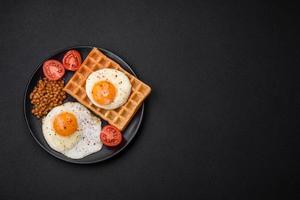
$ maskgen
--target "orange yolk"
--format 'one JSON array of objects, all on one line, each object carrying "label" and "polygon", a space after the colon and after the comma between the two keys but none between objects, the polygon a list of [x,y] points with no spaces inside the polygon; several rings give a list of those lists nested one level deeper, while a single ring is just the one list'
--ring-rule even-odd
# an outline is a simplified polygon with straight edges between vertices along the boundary
[{"label": "orange yolk", "polygon": [[114,99],[116,95],[116,89],[113,84],[107,81],[99,81],[93,86],[92,90],[92,94],[93,98],[98,104],[102,105],[106,105],[111,103]]},{"label": "orange yolk", "polygon": [[63,112],[56,116],[53,123],[53,127],[56,133],[62,136],[68,136],[72,134],[77,130],[78,126],[76,116],[75,118],[74,114],[66,112]]}]

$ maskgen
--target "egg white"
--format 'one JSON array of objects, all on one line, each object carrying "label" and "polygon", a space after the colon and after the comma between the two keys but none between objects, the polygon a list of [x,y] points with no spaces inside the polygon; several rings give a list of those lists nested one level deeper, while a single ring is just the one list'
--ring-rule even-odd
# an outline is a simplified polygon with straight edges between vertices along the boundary
[{"label": "egg white", "polygon": [[[45,139],[51,148],[73,159],[79,159],[96,152],[101,150],[102,146],[102,143],[99,137],[99,134],[101,130],[101,120],[97,117],[92,114],[89,110],[82,105],[76,102],[68,102],[54,108],[43,118],[42,125],[43,134]],[[78,128],[75,133],[69,136],[61,136],[55,132],[53,126],[53,122],[56,116],[63,112],[68,112],[74,114],[77,120]]]},{"label": "egg white", "polygon": [[[92,103],[98,107],[108,110],[115,109],[121,106],[126,103],[128,99],[131,92],[131,86],[132,88],[130,81],[126,75],[122,72],[114,69],[105,68],[94,72],[90,74],[86,81],[86,93],[88,97],[92,102]],[[114,100],[109,104],[105,105],[98,104],[93,98],[92,91],[94,85],[100,81],[107,81],[113,84],[117,91],[116,90],[116,95]]]}]

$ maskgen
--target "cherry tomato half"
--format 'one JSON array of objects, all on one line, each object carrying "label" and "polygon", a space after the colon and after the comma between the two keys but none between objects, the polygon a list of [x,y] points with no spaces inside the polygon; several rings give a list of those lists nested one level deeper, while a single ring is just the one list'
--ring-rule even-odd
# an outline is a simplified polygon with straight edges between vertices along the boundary
[{"label": "cherry tomato half", "polygon": [[57,80],[61,78],[65,73],[65,70],[63,66],[59,61],[55,60],[48,60],[44,62],[43,67],[43,72],[46,77],[50,80]]},{"label": "cherry tomato half", "polygon": [[63,64],[64,68],[71,71],[75,71],[80,67],[82,60],[81,56],[79,52],[75,50],[71,50],[69,51],[64,55],[63,60]]},{"label": "cherry tomato half", "polygon": [[111,147],[114,147],[120,144],[122,140],[122,135],[120,131],[115,127],[111,125],[106,125],[102,130],[100,134],[100,138],[104,145]]}]

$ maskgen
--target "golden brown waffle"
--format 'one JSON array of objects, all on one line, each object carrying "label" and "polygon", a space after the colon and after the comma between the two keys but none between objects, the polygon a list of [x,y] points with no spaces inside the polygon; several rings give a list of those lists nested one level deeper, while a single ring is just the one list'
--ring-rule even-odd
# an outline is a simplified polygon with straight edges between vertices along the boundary
[{"label": "golden brown waffle", "polygon": [[[124,129],[130,121],[138,109],[142,104],[143,100],[150,94],[151,88],[147,85],[129,73],[125,70],[118,64],[114,61],[106,56],[100,51],[96,48],[93,48],[80,67],[75,73],[69,81],[64,88],[64,92],[65,91],[76,99],[82,104],[91,110],[100,117],[119,129],[124,131]],[[129,97],[128,101],[122,106],[116,109],[112,110],[107,110],[100,108],[96,106],[91,102],[86,94],[85,87],[85,83],[87,78],[89,74],[103,68],[111,68],[116,69],[125,73],[129,79],[132,85],[131,95]]]}]

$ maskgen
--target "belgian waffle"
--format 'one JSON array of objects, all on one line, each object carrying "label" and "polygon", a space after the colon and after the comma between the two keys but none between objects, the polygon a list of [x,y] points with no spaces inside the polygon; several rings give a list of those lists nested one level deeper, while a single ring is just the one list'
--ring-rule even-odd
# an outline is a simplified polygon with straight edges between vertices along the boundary
[{"label": "belgian waffle", "polygon": [[[96,48],[93,48],[92,50],[83,62],[78,70],[74,74],[65,86],[63,90],[72,96],[82,104],[91,110],[97,115],[119,129],[120,130],[124,130],[138,109],[142,104],[144,99],[150,94],[151,88],[147,85],[125,70],[117,63],[103,54],[103,53]],[[89,74],[103,68],[109,68],[116,69],[126,74],[130,81],[132,85],[131,93],[129,97],[127,102],[122,106],[116,109],[112,110],[106,110],[98,107],[91,102],[86,94],[85,85],[86,80]]]}]

